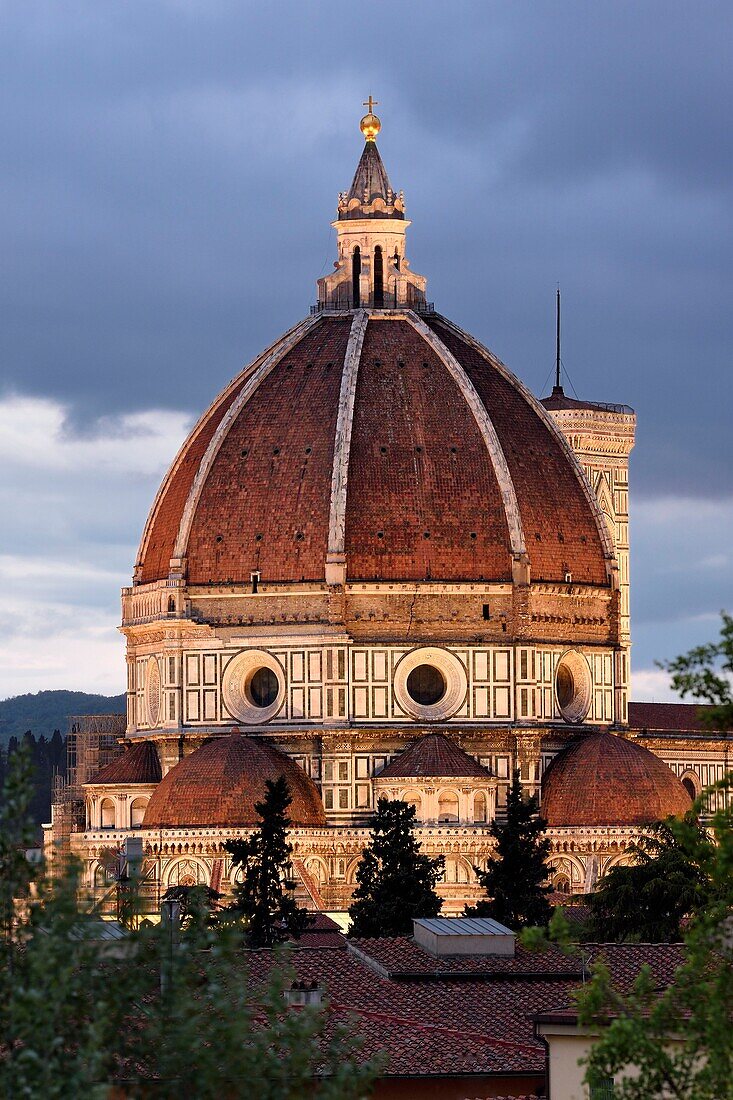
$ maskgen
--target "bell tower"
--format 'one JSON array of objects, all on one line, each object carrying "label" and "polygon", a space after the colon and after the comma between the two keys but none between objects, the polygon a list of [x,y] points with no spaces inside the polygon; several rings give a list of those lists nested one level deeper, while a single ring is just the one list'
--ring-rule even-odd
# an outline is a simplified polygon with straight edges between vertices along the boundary
[{"label": "bell tower", "polygon": [[419,310],[425,306],[426,278],[412,272],[405,254],[406,229],[411,223],[405,216],[404,193],[393,191],[375,140],[381,129],[380,119],[372,111],[376,104],[371,95],[364,105],[369,108],[360,123],[365,145],[349,190],[339,194],[336,220],[332,224],[337,232],[337,256],[332,273],[318,280],[318,309],[335,310],[365,308],[383,309],[412,308]]},{"label": "bell tower", "polygon": [[618,565],[619,587],[619,632],[621,647],[616,656],[615,684],[616,688],[615,712],[619,720],[626,724],[628,713],[628,688],[630,676],[630,585],[629,562],[629,485],[628,478],[629,456],[635,441],[636,416],[633,409],[626,405],[583,401],[566,396],[561,380],[560,339],[560,298],[558,289],[557,310],[557,343],[555,383],[551,395],[542,401],[573,449],[595,494],[611,535]]}]

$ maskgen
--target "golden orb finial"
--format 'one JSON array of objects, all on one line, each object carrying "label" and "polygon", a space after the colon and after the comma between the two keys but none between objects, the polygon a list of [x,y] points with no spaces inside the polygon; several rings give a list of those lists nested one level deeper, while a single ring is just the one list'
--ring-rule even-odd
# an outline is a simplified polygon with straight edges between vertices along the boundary
[{"label": "golden orb finial", "polygon": [[360,129],[366,141],[374,140],[381,129],[381,121],[373,112],[373,106],[378,105],[378,101],[374,101],[370,94],[368,100],[362,104],[368,108],[368,113],[360,120]]}]

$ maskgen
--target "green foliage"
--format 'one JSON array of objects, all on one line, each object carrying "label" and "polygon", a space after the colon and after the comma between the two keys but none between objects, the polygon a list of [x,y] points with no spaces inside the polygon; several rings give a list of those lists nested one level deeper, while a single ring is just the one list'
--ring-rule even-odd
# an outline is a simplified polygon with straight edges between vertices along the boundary
[{"label": "green foliage", "polygon": [[2,960],[4,974],[11,965],[17,936],[16,923],[16,911],[18,904],[24,903],[28,897],[33,876],[32,869],[25,856],[25,849],[32,845],[34,832],[30,816],[30,806],[32,795],[32,764],[27,748],[23,747],[13,754],[5,780],[0,801],[0,927],[1,945],[5,956]]},{"label": "green foliage", "polygon": [[251,947],[272,946],[290,937],[298,938],[312,920],[306,910],[298,906],[293,895],[295,884],[291,876],[290,860],[292,848],[287,839],[287,830],[291,823],[286,812],[292,801],[287,782],[283,776],[274,781],[267,780],[265,799],[254,806],[262,822],[258,830],[246,840],[240,839],[226,841],[225,848],[232,856],[232,865],[242,867],[243,881],[237,885],[229,913],[246,920],[248,942]]},{"label": "green foliage", "polygon": [[356,875],[357,883],[349,913],[352,922],[350,935],[362,937],[403,936],[413,934],[412,918],[427,918],[439,915],[442,903],[434,888],[443,871],[444,857],[431,858],[421,853],[419,843],[414,835],[415,808],[399,800],[380,798],[371,825],[370,843],[363,851]]},{"label": "green foliage", "polygon": [[671,661],[658,664],[672,674],[671,682],[674,689],[684,698],[689,695],[712,706],[711,710],[702,714],[702,721],[712,729],[733,730],[733,617],[722,610],[721,615],[722,622],[719,641],[697,647]]},{"label": "green foliage", "polygon": [[68,715],[125,713],[126,705],[125,695],[107,696],[75,691],[54,690],[16,696],[0,701],[0,745],[5,744],[13,736],[20,738],[27,731],[31,731],[36,735],[51,738],[55,730],[66,730]]},{"label": "green foliage", "polygon": [[672,820],[650,825],[636,843],[628,847],[633,863],[612,868],[604,877],[595,893],[587,898],[592,914],[592,927],[595,938],[601,941],[660,942],[679,942],[682,937],[682,923],[687,916],[698,912],[708,904],[713,887],[706,869],[710,863],[712,840],[693,814],[689,814],[683,828]]},{"label": "green foliage", "polygon": [[568,920],[562,907],[558,906],[553,911],[548,926],[527,926],[520,931],[519,938],[520,944],[527,950],[538,953],[545,951],[552,946],[559,948],[565,955],[572,955],[578,952],[577,940],[573,928]]},{"label": "green foliage", "polygon": [[[686,957],[668,990],[658,991],[647,967],[643,970],[629,995],[615,989],[606,967],[596,966],[593,980],[579,995],[579,1020],[592,1030],[601,1027],[601,1037],[589,1056],[587,1079],[594,1075],[614,1077],[630,1065],[636,1067],[633,1078],[616,1082],[614,1096],[619,1100],[649,1100],[671,1096],[681,1100],[733,1100],[733,973],[733,807],[717,810],[711,819],[712,843],[699,845],[699,867],[709,886],[704,904],[695,915],[685,935]],[[697,842],[695,824],[688,819],[668,823],[680,849],[692,850]],[[730,793],[731,778],[713,788]],[[695,806],[699,810],[704,803],[702,797]]]},{"label": "green foliage", "polygon": [[0,802],[2,798],[2,786],[13,755],[22,746],[25,750],[31,763],[32,795],[29,807],[31,819],[38,825],[49,820],[54,775],[58,775],[64,778],[66,774],[66,742],[57,728],[49,740],[43,735],[37,738],[28,730],[20,739],[14,736],[10,737],[6,751],[0,746]]},{"label": "green foliage", "polygon": [[466,907],[465,916],[490,917],[514,929],[548,924],[553,912],[546,895],[552,891],[547,882],[546,860],[550,849],[550,843],[545,834],[547,823],[539,814],[539,803],[535,795],[527,800],[522,793],[519,770],[515,769],[507,798],[506,822],[493,821],[490,834],[496,839],[496,851],[486,870],[474,867],[478,881],[487,896],[475,905]]},{"label": "green foliage", "polygon": [[222,895],[217,891],[210,887],[199,884],[193,885],[172,886],[168,888],[163,896],[163,901],[177,901],[180,906],[180,921],[183,929],[192,923],[210,923],[212,919],[212,911],[216,909]]},{"label": "green foliage", "polygon": [[190,919],[178,946],[172,944],[166,929],[141,925],[120,942],[124,958],[104,956],[95,934],[97,923],[80,902],[79,865],[71,860],[58,877],[33,876],[22,851],[29,831],[30,769],[26,751],[15,753],[0,814],[0,873],[3,938],[0,942],[0,1096],[107,1099],[116,1084],[130,1097],[176,1098],[184,1092],[203,1100],[223,1096],[236,1100],[295,1100],[307,1095],[315,1100],[356,1100],[367,1095],[380,1063],[361,1059],[354,1026],[336,1024],[328,1008],[288,1009],[282,995],[293,979],[285,961],[256,983],[249,978],[241,924],[213,928],[207,920]]}]

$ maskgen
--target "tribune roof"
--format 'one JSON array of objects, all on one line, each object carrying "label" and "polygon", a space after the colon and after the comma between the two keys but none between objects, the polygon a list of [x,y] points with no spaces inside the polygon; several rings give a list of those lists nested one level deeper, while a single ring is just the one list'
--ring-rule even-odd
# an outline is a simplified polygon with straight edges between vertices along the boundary
[{"label": "tribune roof", "polygon": [[474,776],[487,778],[490,772],[445,735],[436,733],[425,735],[419,738],[388,764],[376,778],[390,778],[447,777],[451,776],[464,777]]},{"label": "tribune roof", "polygon": [[664,761],[640,744],[606,732],[598,732],[584,736],[561,751],[552,761],[543,779],[541,811],[551,827],[574,826],[640,825],[684,814],[691,806],[691,799],[680,781]]}]

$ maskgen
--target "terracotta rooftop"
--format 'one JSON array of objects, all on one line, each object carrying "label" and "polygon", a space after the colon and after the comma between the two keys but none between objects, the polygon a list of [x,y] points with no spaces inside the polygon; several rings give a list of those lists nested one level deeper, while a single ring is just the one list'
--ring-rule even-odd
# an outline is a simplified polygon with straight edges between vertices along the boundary
[{"label": "terracotta rooftop", "polygon": [[[315,982],[326,990],[336,1019],[352,1018],[351,1028],[364,1037],[363,1058],[384,1050],[389,1058],[385,1076],[410,1077],[445,1076],[544,1075],[544,1048],[534,1034],[533,1017],[562,1010],[571,1004],[573,991],[582,982],[581,961],[554,951],[534,955],[534,976],[529,972],[528,952],[519,952],[516,960],[481,957],[441,960],[441,965],[463,963],[466,969],[442,975],[434,973],[436,960],[407,938],[353,941],[358,951],[295,946],[288,959],[299,981]],[[587,944],[582,946],[587,966],[602,957],[621,989],[628,989],[644,964],[648,964],[660,988],[668,984],[682,960],[682,945],[610,945]],[[271,951],[248,952],[248,968],[254,979],[265,980],[274,962]],[[460,1096],[472,1096],[479,1090],[466,1081]],[[396,981],[385,973],[385,959],[400,978]],[[508,968],[502,975],[495,966],[500,962]]]},{"label": "terracotta rooftop", "polygon": [[377,778],[445,777],[452,776],[466,777],[473,776],[488,777],[490,773],[472,757],[464,751],[445,735],[436,733],[424,735],[414,742],[392,761],[378,774]]},{"label": "terracotta rooftop", "polygon": [[703,716],[713,710],[711,706],[695,703],[676,703],[630,702],[628,706],[629,727],[635,730],[683,732],[711,732],[711,728],[703,722]]},{"label": "terracotta rooftop", "polygon": [[[255,385],[253,379],[265,355],[240,374],[204,414],[179,453],[156,498],[141,545],[136,581],[147,582],[167,577],[175,545],[185,557],[189,584],[248,583],[253,569],[267,582],[324,581],[339,400],[353,317],[324,313],[283,336],[269,351],[276,360]],[[497,472],[498,452],[490,452],[474,411],[448,366],[428,337],[405,318],[377,311],[369,316],[358,365],[348,461],[344,543],[348,580],[512,580],[512,546],[506,501]],[[461,366],[493,425],[514,491],[533,580],[561,581],[569,571],[576,584],[608,585],[601,520],[552,420],[512,375],[489,352],[434,313],[425,320]]]},{"label": "terracotta rooftop", "polygon": [[265,796],[265,782],[284,776],[289,784],[292,801],[288,813],[293,825],[321,826],[326,822],[323,806],[316,786],[295,761],[267,742],[237,734],[231,734],[210,740],[184,758],[165,775],[151,797],[144,817],[143,828],[159,828],[184,826],[227,827],[258,825],[261,821],[254,807]]},{"label": "terracotta rooftop", "polygon": [[543,779],[541,811],[550,826],[639,825],[683,814],[691,807],[691,799],[679,780],[661,759],[639,744],[606,732],[588,734],[567,747],[553,759]]},{"label": "terracotta rooftop", "polygon": [[157,784],[161,779],[161,765],[155,745],[148,741],[142,741],[128,748],[118,757],[105,766],[88,781],[92,784]]}]

